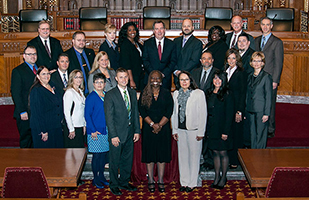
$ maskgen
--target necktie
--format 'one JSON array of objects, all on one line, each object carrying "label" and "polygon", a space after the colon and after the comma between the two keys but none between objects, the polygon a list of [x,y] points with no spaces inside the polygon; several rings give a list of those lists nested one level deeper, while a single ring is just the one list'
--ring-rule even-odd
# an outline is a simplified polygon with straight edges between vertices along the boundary
[{"label": "necktie", "polygon": [[203,89],[205,85],[207,73],[207,71],[204,71],[204,73],[201,81],[200,82],[200,88]]},{"label": "necktie", "polygon": [[263,49],[265,45],[265,41],[266,39],[264,35],[262,38],[261,50],[263,51]]},{"label": "necktie", "polygon": [[33,66],[33,70],[32,70],[35,75],[36,75],[37,71],[35,65]]},{"label": "necktie", "polygon": [[231,48],[234,48],[236,45],[236,37],[238,36],[234,35],[233,42],[232,40]]},{"label": "necktie", "polygon": [[49,58],[51,58],[51,54],[47,44],[47,40],[45,40],[45,48],[49,56]]},{"label": "necktie", "polygon": [[126,90],[123,91],[124,95],[124,99],[126,106],[127,109],[129,114],[128,117],[130,121],[131,118],[131,111],[130,104],[128,96],[126,92]]},{"label": "necktie", "polygon": [[182,47],[184,47],[187,39],[185,37],[183,40]]},{"label": "necktie", "polygon": [[84,73],[85,77],[88,77],[89,73],[89,69],[85,60],[82,53],[80,53],[81,57],[82,65],[84,69],[85,75]]},{"label": "necktie", "polygon": [[159,40],[158,49],[159,60],[161,60],[162,54],[161,46],[161,42]]},{"label": "necktie", "polygon": [[63,73],[63,79],[64,87],[67,87],[68,81],[67,83],[66,75],[67,74]]}]

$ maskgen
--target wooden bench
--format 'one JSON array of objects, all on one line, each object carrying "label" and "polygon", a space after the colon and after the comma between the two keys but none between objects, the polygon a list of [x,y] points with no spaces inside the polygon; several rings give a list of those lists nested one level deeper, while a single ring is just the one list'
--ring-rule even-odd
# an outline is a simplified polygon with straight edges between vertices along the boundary
[{"label": "wooden bench", "polygon": [[245,198],[244,194],[242,193],[237,193],[237,195],[236,200],[258,200],[256,199],[263,200],[309,200],[309,197],[293,197],[277,198]]}]

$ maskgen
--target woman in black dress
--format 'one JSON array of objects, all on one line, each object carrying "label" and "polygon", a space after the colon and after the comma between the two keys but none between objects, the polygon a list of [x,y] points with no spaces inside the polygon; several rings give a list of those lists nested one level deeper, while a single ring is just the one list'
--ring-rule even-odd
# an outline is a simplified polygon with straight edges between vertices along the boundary
[{"label": "woman in black dress", "polygon": [[158,188],[160,192],[165,192],[163,180],[164,175],[165,163],[169,163],[171,160],[171,137],[170,118],[172,114],[173,110],[173,100],[170,92],[166,89],[161,87],[162,83],[162,73],[156,70],[155,70],[150,73],[147,86],[145,88],[139,100],[139,107],[140,113],[143,119],[142,134],[142,162],[146,164],[148,175],[148,187],[150,192],[155,192],[155,187],[153,175],[154,173],[154,164],[157,163],[158,173]]},{"label": "woman in black dress", "polygon": [[139,43],[139,31],[135,23],[133,22],[128,22],[122,26],[120,31],[119,34],[119,40],[118,40],[120,48],[120,66],[128,70],[129,76],[129,86],[133,89],[142,90],[144,85],[143,83],[144,81],[144,71],[142,65],[142,55],[143,47],[141,43]]},{"label": "woman in black dress", "polygon": [[214,59],[213,66],[221,70],[224,70],[224,66],[225,54],[226,52],[229,48],[225,41],[226,39],[226,37],[224,29],[220,26],[214,26],[210,28],[208,34],[208,42],[202,52],[204,52],[207,50],[211,52],[212,52],[213,58]]},{"label": "woman in black dress", "polygon": [[[208,90],[206,95],[207,101],[208,116],[206,132],[209,141],[208,143],[209,147],[214,153],[214,159],[215,177],[214,181],[211,186],[212,188],[223,189],[225,185],[227,180],[226,175],[228,170],[229,164],[229,158],[226,151],[232,149],[232,140],[230,136],[229,138],[232,123],[234,116],[233,99],[229,92],[227,88],[227,77],[225,72],[216,71],[213,80],[212,88]],[[222,170],[222,174],[220,177],[220,170]]]},{"label": "woman in black dress", "polygon": [[50,79],[50,73],[48,69],[44,66],[40,66],[37,71],[36,77],[33,85],[30,90],[30,96],[29,98],[31,114],[30,117],[30,125],[34,146],[34,148],[63,148],[64,144],[63,143],[62,121],[63,119],[63,109],[62,96],[59,90],[59,88],[55,88],[52,84],[49,83]]}]

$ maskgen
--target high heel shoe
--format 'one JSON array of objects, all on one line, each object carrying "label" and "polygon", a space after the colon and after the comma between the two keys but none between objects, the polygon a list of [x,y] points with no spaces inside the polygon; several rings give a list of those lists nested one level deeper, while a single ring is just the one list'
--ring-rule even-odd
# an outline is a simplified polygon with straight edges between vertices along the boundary
[{"label": "high heel shoe", "polygon": [[213,182],[210,187],[213,188],[217,188],[217,184],[213,184],[215,183]]},{"label": "high heel shoe", "polygon": [[99,185],[94,182],[94,181],[93,179],[92,184],[98,188],[99,189],[103,189],[104,187],[104,185]]},{"label": "high heel shoe", "polygon": [[222,186],[218,185],[217,184],[216,189],[220,189],[220,190],[224,188],[227,182],[227,180],[226,178],[224,185]]},{"label": "high heel shoe", "polygon": [[149,192],[153,193],[154,191],[155,193],[155,183],[148,183],[148,188]]},{"label": "high heel shoe", "polygon": [[158,189],[160,193],[161,193],[165,192],[164,183],[158,183]]},{"label": "high heel shoe", "polygon": [[101,183],[105,186],[109,186],[109,182],[105,181],[101,181]]}]

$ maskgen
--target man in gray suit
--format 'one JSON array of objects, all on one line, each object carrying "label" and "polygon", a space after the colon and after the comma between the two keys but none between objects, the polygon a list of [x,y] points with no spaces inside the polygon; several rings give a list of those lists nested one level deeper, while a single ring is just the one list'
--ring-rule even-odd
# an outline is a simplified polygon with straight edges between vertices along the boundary
[{"label": "man in gray suit", "polygon": [[265,17],[260,20],[260,24],[262,32],[262,36],[257,37],[255,40],[255,47],[256,51],[262,51],[265,55],[265,61],[266,61],[265,65],[264,70],[272,76],[273,82],[273,90],[272,99],[271,112],[269,120],[268,137],[270,138],[275,136],[275,108],[277,93],[277,88],[279,84],[283,66],[284,54],[283,44],[282,40],[275,36],[270,32],[273,27],[273,23],[271,19],[267,17]]},{"label": "man in gray suit", "polygon": [[[127,87],[129,76],[127,70],[123,68],[118,68],[116,72],[116,76],[115,78],[118,83],[118,86],[106,93],[104,104],[106,123],[108,130],[109,150],[110,167],[109,165],[110,183],[110,190],[115,195],[122,195],[121,189],[131,191],[135,191],[138,189],[129,183],[133,160],[133,144],[139,140],[140,134],[140,128],[138,107],[137,100],[136,91]],[[120,178],[118,178],[118,169],[120,173]]]}]

